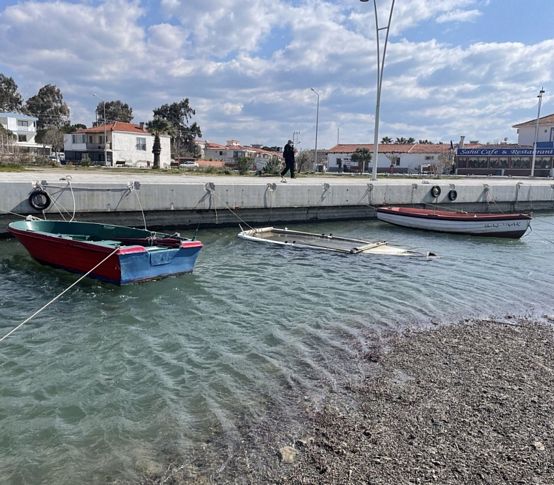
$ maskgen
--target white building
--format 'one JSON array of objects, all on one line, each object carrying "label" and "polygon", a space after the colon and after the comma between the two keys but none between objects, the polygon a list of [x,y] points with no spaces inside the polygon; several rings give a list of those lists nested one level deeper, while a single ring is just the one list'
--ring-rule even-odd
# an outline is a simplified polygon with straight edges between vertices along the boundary
[{"label": "white building", "polygon": [[203,149],[203,157],[208,160],[218,160],[223,161],[226,165],[233,166],[237,164],[239,159],[244,158],[248,158],[253,160],[256,169],[261,169],[273,156],[282,159],[282,153],[265,150],[257,146],[243,146],[236,140],[228,140],[225,145],[208,142],[204,142]]},{"label": "white building", "polygon": [[[451,155],[451,147],[447,144],[379,144],[377,168],[379,172],[410,173],[420,173],[424,167],[441,163]],[[328,172],[360,172],[362,168],[359,163],[352,161],[352,155],[359,149],[367,149],[373,157],[374,144],[340,144],[328,150]],[[371,171],[373,164],[373,160],[365,167],[365,171]]]},{"label": "white building", "polygon": [[[546,116],[539,118],[537,137],[537,143],[554,143],[554,113]],[[512,126],[517,129],[518,137],[518,145],[533,146],[535,138],[535,133],[537,122],[538,121],[535,119],[518,124]]]},{"label": "white building", "polygon": [[4,146],[8,145],[22,152],[49,154],[51,147],[48,145],[37,144],[35,140],[37,129],[37,124],[38,118],[19,113],[7,112],[0,112],[0,125],[13,134],[13,138],[9,140],[0,140],[0,143]]},{"label": "white building", "polygon": [[[139,125],[117,121],[107,124],[85,129],[81,129],[71,134],[64,135],[65,163],[86,163],[114,166],[125,166],[146,168],[152,167],[154,158],[152,151],[155,136],[145,129],[143,124]],[[160,157],[160,168],[169,168],[171,161],[170,137],[166,135],[160,135],[161,148]],[[107,154],[107,164],[103,155]]]}]

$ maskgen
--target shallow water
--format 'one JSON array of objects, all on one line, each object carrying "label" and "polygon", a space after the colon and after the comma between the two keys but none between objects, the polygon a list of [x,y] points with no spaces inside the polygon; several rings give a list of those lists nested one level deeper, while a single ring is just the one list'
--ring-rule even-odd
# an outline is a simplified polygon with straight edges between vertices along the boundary
[{"label": "shallow water", "polygon": [[[135,479],[139,473],[161,467],[169,457],[183,455],[205,441],[215,428],[236,438],[240,419],[262,415],[267,401],[291,389],[299,393],[318,393],[320,379],[332,380],[337,355],[351,354],[370,329],[397,329],[407,325],[510,314],[538,316],[554,313],[554,215],[538,215],[533,222],[533,232],[518,241],[435,234],[401,229],[375,221],[296,225],[294,229],[345,235],[368,240],[383,239],[412,249],[432,250],[442,257],[432,260],[333,254],[273,247],[236,238],[237,228],[201,230],[198,235],[205,245],[193,274],[122,288],[85,280],[0,345],[0,477],[8,483],[72,483]],[[36,264],[15,240],[0,241],[0,332],[2,336],[76,280],[76,276]]]}]

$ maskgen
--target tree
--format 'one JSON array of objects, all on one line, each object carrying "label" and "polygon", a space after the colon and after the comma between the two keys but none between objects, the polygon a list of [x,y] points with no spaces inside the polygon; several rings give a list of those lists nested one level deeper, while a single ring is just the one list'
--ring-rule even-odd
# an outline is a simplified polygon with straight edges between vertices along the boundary
[{"label": "tree", "polygon": [[314,159],[312,155],[309,151],[303,150],[305,151],[300,152],[296,158],[295,160],[296,164],[297,172],[299,173],[304,171],[313,163]]},{"label": "tree", "polygon": [[353,154],[352,153],[351,160],[356,163],[357,163],[359,168],[360,172],[363,172],[368,166],[372,158],[371,152],[366,148],[357,148]]},{"label": "tree", "polygon": [[240,175],[245,175],[248,171],[252,169],[254,165],[254,162],[252,158],[244,157],[242,157],[238,159],[237,163],[237,167]]},{"label": "tree", "polygon": [[381,141],[381,144],[391,144],[393,142],[392,138],[388,137],[383,137]]},{"label": "tree", "polygon": [[26,101],[25,108],[25,112],[38,118],[36,139],[38,143],[43,142],[44,134],[48,128],[55,127],[59,129],[68,124],[70,111],[66,103],[64,102],[62,92],[54,85],[49,84],[41,87],[37,94]]},{"label": "tree", "polygon": [[[96,113],[98,124],[110,123],[116,121],[127,122],[131,122],[133,118],[132,109],[129,105],[119,100],[114,101],[109,101],[105,102],[103,101],[98,104],[96,109]],[[104,119],[104,104],[105,106],[105,119]]]},{"label": "tree", "polygon": [[86,125],[79,123],[71,125],[69,125],[69,124],[62,127],[62,132],[68,134],[73,133],[80,129],[87,129]]},{"label": "tree", "polygon": [[19,112],[22,108],[22,97],[18,92],[18,88],[13,78],[5,76],[6,75],[0,73],[0,112]]},{"label": "tree", "polygon": [[278,175],[281,169],[281,161],[279,157],[277,156],[272,156],[270,159],[263,168],[263,172],[269,175]]},{"label": "tree", "polygon": [[58,152],[62,151],[64,147],[64,131],[56,127],[50,127],[45,130],[42,137],[42,141],[44,144],[51,145],[53,151]]},{"label": "tree", "polygon": [[160,134],[168,134],[173,137],[173,127],[169,121],[163,118],[155,117],[154,120],[147,123],[147,128],[154,136],[154,142],[152,151],[154,155],[153,169],[160,169],[160,161],[161,147]]},{"label": "tree", "polygon": [[154,110],[154,118],[167,120],[171,125],[173,129],[172,142],[172,153],[173,157],[191,155],[198,156],[198,148],[195,143],[195,139],[202,136],[201,130],[196,122],[189,126],[189,122],[193,115],[195,115],[195,111],[190,107],[188,98],[184,98],[182,101],[164,105]]},{"label": "tree", "polygon": [[424,140],[420,140],[419,139],[418,144],[432,144],[434,143],[426,139]]},{"label": "tree", "polygon": [[409,138],[401,137],[397,137],[396,139],[396,143],[399,144],[414,144],[415,142],[415,138],[411,137]]}]

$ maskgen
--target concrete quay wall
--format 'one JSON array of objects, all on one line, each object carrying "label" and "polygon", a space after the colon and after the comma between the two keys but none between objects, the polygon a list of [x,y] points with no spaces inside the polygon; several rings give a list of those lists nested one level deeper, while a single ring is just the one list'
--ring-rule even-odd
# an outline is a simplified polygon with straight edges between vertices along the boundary
[{"label": "concrete quay wall", "polygon": [[[31,207],[28,196],[39,187],[48,194],[53,203],[43,212],[48,219],[70,218],[75,206],[76,219],[139,226],[143,224],[143,210],[149,227],[236,225],[240,222],[259,225],[293,222],[374,218],[374,207],[384,205],[436,205],[453,209],[491,211],[554,210],[554,181],[546,179],[400,179],[390,178],[373,181],[367,177],[303,177],[283,183],[276,177],[196,176],[140,174],[80,173],[65,177],[58,172],[6,174],[0,176],[0,234],[6,234],[8,222],[19,219],[15,214],[42,216],[41,212]],[[435,185],[441,188],[440,196],[434,198],[430,191]],[[448,193],[456,190],[456,200],[450,200]]]}]

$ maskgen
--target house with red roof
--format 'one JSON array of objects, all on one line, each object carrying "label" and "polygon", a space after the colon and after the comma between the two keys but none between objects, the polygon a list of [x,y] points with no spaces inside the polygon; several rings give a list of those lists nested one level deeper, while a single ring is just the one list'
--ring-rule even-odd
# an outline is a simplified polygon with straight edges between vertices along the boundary
[{"label": "house with red roof", "polygon": [[[379,144],[377,167],[378,172],[409,173],[419,173],[425,168],[432,165],[444,164],[447,159],[454,157],[450,144],[394,144]],[[327,170],[331,172],[353,172],[358,173],[362,171],[360,162],[352,161],[352,155],[359,149],[367,149],[373,157],[374,144],[339,144],[328,150],[327,158],[328,162]],[[370,164],[369,171],[373,165],[373,158]],[[368,171],[368,167],[364,167],[364,171]]]},{"label": "house with red roof", "polygon": [[[78,130],[73,133],[64,135],[64,147],[66,163],[86,164],[147,168],[153,166],[154,156],[152,150],[154,142],[154,135],[144,128],[144,124],[137,125],[130,123],[116,121],[114,122]],[[160,157],[160,168],[169,168],[171,163],[170,137],[166,135],[160,135],[161,148]]]},{"label": "house with red roof", "polygon": [[205,142],[203,148],[203,157],[208,160],[216,160],[223,161],[226,165],[231,167],[237,164],[239,159],[244,158],[252,159],[257,170],[261,170],[272,157],[278,157],[281,161],[282,157],[281,152],[269,151],[257,146],[243,146],[236,140],[228,140],[225,145],[211,142]]}]

